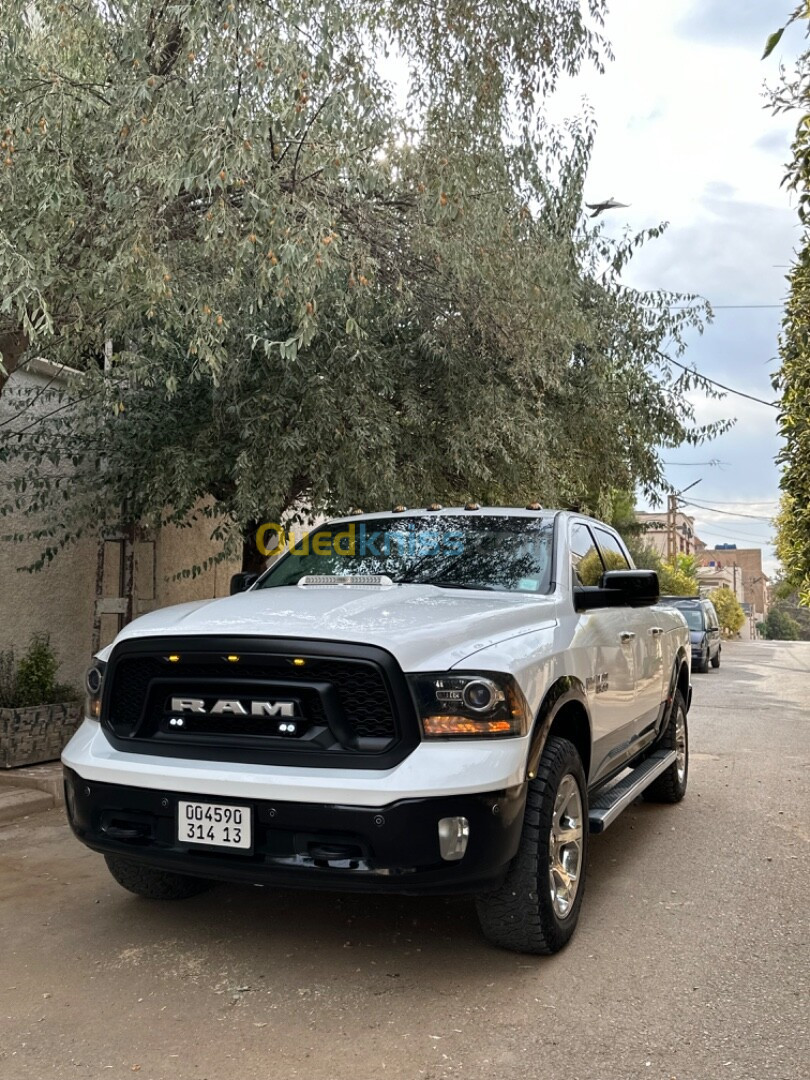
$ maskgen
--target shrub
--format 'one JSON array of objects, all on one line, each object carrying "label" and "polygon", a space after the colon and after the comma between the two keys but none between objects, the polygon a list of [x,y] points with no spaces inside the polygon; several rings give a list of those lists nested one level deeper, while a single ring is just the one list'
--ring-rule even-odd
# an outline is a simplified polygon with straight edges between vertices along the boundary
[{"label": "shrub", "polygon": [[17,670],[13,649],[0,651],[0,708],[11,707],[16,703]]},{"label": "shrub", "polygon": [[758,624],[758,629],[762,636],[769,640],[800,640],[800,628],[799,623],[785,612],[775,608],[769,612],[765,621]]},{"label": "shrub", "polygon": [[16,663],[13,649],[0,653],[0,707],[13,708],[33,706],[75,700],[78,695],[73,688],[57,682],[56,678],[59,662],[46,634],[34,634],[31,639],[28,649],[21,659]]},{"label": "shrub", "polygon": [[746,616],[736,596],[730,589],[721,587],[709,592],[707,599],[712,602],[716,610],[720,626],[724,633],[728,636],[736,636],[744,625]]}]

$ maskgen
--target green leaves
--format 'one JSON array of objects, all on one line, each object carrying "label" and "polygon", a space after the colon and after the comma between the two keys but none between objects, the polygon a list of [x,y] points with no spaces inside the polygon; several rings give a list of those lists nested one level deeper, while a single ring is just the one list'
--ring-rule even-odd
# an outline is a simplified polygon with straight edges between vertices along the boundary
[{"label": "green leaves", "polygon": [[[22,394],[0,455],[29,479],[16,508],[59,522],[56,549],[94,524],[115,523],[124,505],[132,520],[184,522],[204,506],[232,551],[251,522],[292,513],[430,501],[577,502],[595,509],[616,484],[654,489],[662,481],[657,447],[698,438],[682,378],[667,365],[664,342],[678,355],[686,330],[701,323],[700,305],[674,312],[669,295],[641,295],[622,287],[621,271],[658,229],[614,243],[584,223],[580,204],[594,133],[589,117],[557,130],[545,120],[537,104],[562,76],[608,55],[600,35],[603,0],[564,0],[404,4],[397,0],[295,0],[154,4],[124,0],[110,19],[105,6],[39,4],[34,22],[0,7],[0,37],[15,36],[14,50],[0,48],[0,126],[13,142],[12,166],[0,169],[0,334],[26,331],[31,351],[81,370],[63,402]],[[396,45],[410,84],[404,105],[380,75],[376,41]],[[68,478],[69,494],[48,480],[54,467]]]},{"label": "green leaves", "polygon": [[786,27],[782,27],[770,35],[766,41],[765,48],[761,59],[766,59],[774,50],[783,36]]},{"label": "green leaves", "polygon": [[[782,466],[781,486],[783,495],[777,522],[777,552],[787,577],[799,592],[802,603],[810,605],[810,444],[810,344],[807,333],[810,298],[810,234],[807,229],[810,215],[810,51],[806,49],[797,62],[795,76],[782,75],[781,84],[770,96],[774,112],[795,111],[798,115],[790,162],[784,182],[797,193],[799,218],[803,225],[801,246],[788,276],[789,290],[779,343],[780,366],[773,384],[782,393],[779,426],[784,443],[776,461]],[[808,18],[810,11],[805,1],[794,12],[790,22]]]}]

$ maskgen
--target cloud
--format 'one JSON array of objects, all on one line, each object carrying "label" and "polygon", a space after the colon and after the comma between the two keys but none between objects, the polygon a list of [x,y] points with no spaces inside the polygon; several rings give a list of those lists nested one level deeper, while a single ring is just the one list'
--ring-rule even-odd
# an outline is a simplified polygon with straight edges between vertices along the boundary
[{"label": "cloud", "polygon": [[705,186],[705,191],[707,196],[714,199],[729,199],[733,197],[737,189],[730,183],[725,181],[711,180]]},{"label": "cloud", "polygon": [[676,23],[676,32],[683,37],[716,45],[731,45],[758,49],[760,56],[769,35],[786,21],[790,6],[786,3],[783,10],[779,5],[762,4],[762,0],[699,0],[687,14]]},{"label": "cloud", "polygon": [[730,185],[710,181],[695,208],[697,220],[679,222],[671,226],[664,237],[645,248],[634,266],[632,275],[634,283],[650,288],[660,288],[681,292],[696,292],[717,304],[780,304],[785,290],[783,265],[788,261],[787,255],[799,241],[798,221],[792,210],[730,198],[722,192],[734,190]]},{"label": "cloud", "polygon": [[790,157],[790,151],[791,135],[781,130],[775,130],[764,134],[757,139],[753,144],[755,148],[767,154],[773,154],[785,161]]}]

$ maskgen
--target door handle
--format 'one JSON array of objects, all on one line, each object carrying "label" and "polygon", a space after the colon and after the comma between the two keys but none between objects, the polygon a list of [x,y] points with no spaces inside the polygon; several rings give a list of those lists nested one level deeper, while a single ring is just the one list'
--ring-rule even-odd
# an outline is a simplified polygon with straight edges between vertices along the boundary
[{"label": "door handle", "polygon": [[650,629],[650,634],[653,636],[660,636],[663,632],[663,627],[654,627]]},{"label": "door handle", "polygon": [[620,639],[622,643],[626,643],[635,639],[636,636],[635,632],[625,631],[620,633]]}]

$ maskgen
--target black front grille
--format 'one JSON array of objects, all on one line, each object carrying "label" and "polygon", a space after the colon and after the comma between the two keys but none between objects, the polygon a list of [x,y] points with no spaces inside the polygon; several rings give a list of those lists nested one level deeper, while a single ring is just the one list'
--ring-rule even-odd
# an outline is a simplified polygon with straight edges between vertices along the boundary
[{"label": "black front grille", "polygon": [[[106,675],[102,716],[108,731],[134,749],[147,741],[160,744],[160,752],[183,755],[186,750],[203,747],[210,757],[212,750],[270,750],[279,761],[291,754],[384,755],[400,743],[415,742],[416,727],[405,679],[391,656],[380,649],[362,646],[341,646],[350,655],[335,655],[326,643],[267,642],[262,648],[243,639],[218,642],[202,639],[123,641],[112,653]],[[249,711],[257,700],[290,701],[295,708],[295,732],[287,732],[277,717],[261,715],[212,715],[212,704],[221,699],[234,700]],[[205,700],[204,711],[182,711],[180,719],[170,718],[172,702],[191,698]],[[233,760],[261,760],[252,754],[226,755]],[[239,655],[239,661],[228,661],[228,655]]]}]

